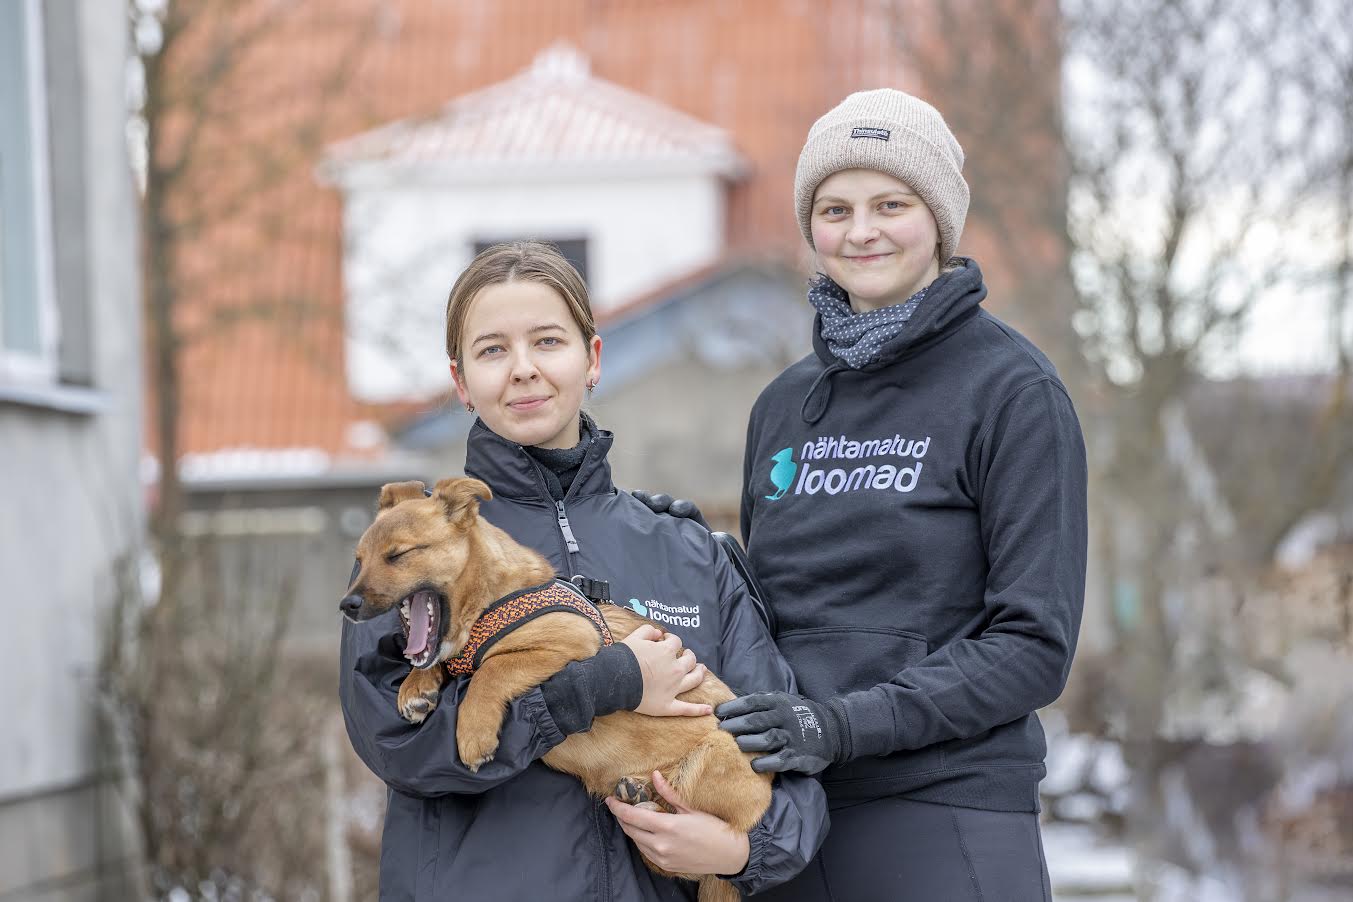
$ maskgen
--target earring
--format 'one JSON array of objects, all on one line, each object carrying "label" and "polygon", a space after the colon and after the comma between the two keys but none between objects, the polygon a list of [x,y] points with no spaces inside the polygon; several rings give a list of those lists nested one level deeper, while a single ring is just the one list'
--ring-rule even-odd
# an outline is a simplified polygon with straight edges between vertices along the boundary
[{"label": "earring", "polygon": [[476,409],[473,404],[467,404],[466,406],[467,412],[474,413]]},{"label": "earring", "polygon": [[587,382],[586,387],[589,394],[594,390],[597,384],[597,380],[591,380]]}]

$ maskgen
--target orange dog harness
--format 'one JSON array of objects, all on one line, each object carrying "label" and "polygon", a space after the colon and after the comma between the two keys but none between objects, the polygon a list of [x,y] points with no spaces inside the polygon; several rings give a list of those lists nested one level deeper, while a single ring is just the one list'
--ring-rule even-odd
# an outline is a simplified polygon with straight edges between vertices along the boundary
[{"label": "orange dog harness", "polygon": [[494,643],[521,625],[544,614],[556,612],[570,612],[586,617],[598,631],[603,646],[614,644],[614,640],[597,606],[575,585],[562,579],[555,579],[548,583],[507,595],[491,604],[471,626],[469,637],[462,651],[446,662],[445,666],[451,676],[471,676],[482,662],[483,656]]}]

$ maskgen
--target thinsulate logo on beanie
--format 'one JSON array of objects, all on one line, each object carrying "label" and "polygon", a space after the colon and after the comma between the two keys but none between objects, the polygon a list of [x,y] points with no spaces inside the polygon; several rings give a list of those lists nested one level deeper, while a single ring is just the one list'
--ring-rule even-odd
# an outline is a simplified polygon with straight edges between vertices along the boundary
[{"label": "thinsulate logo on beanie", "polygon": [[881,128],[865,127],[855,127],[851,133],[851,138],[871,138],[886,141],[890,139],[890,130]]}]

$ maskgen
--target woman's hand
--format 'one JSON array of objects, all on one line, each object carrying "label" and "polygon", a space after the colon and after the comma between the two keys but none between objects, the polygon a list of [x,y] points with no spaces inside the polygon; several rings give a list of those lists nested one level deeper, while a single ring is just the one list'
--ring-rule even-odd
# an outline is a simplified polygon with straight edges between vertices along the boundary
[{"label": "woman's hand", "polygon": [[633,490],[630,494],[655,513],[669,515],[679,519],[690,519],[702,526],[708,531],[713,531],[694,502],[684,499],[674,499],[665,493],[651,494],[642,490]]},{"label": "woman's hand", "polygon": [[679,637],[646,623],[622,640],[633,652],[640,666],[643,677],[643,693],[641,702],[635,710],[639,713],[655,716],[702,716],[712,714],[712,706],[677,700],[677,696],[700,685],[706,676],[706,666],[697,662],[694,652],[688,649],[683,651]]},{"label": "woman's hand", "polygon": [[750,753],[768,753],[752,760],[751,766],[757,773],[795,771],[810,775],[818,773],[833,764],[850,760],[848,728],[838,702],[830,700],[825,704],[786,692],[748,694],[721,704],[716,711],[722,729],[736,737],[739,750]]},{"label": "woman's hand", "polygon": [[657,770],[652,776],[654,789],[666,800],[675,814],[638,808],[611,796],[604,801],[627,835],[651,863],[672,873],[732,875],[741,872],[747,864],[750,848],[748,834],[733,830],[726,822],[712,815],[691,809]]}]

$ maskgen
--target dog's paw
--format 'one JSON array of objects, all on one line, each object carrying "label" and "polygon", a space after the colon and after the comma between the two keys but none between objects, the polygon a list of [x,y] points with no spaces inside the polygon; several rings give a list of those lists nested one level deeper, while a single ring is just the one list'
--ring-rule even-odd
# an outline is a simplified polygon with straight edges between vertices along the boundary
[{"label": "dog's paw", "polygon": [[614,791],[614,795],[618,800],[637,806],[651,802],[655,798],[652,783],[642,779],[630,776],[619,779]]},{"label": "dog's paw", "polygon": [[493,759],[498,746],[498,740],[496,734],[487,738],[474,735],[470,732],[458,730],[457,742],[458,752],[462,763],[472,772],[477,772],[480,767]]},{"label": "dog's paw", "polygon": [[499,745],[499,733],[502,726],[503,708],[473,693],[473,684],[470,691],[462,701],[457,711],[456,741],[458,753],[463,764],[473,772],[493,758]]},{"label": "dog's paw", "polygon": [[398,699],[398,709],[402,717],[411,723],[418,724],[423,722],[437,707],[440,697],[440,687],[433,688],[429,687],[420,688],[417,684],[407,681],[401,687]]},{"label": "dog's paw", "polygon": [[436,701],[420,697],[415,697],[401,704],[399,709],[402,717],[411,723],[420,724],[432,713],[436,706]]}]

